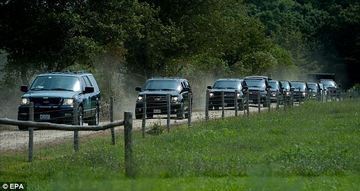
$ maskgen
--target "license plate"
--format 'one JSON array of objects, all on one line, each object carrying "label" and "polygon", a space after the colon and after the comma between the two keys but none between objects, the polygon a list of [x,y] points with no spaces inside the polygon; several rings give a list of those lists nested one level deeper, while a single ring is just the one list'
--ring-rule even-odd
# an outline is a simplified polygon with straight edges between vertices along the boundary
[{"label": "license plate", "polygon": [[153,112],[157,114],[162,112],[161,111],[160,109],[159,109],[154,109]]},{"label": "license plate", "polygon": [[50,120],[50,114],[40,114],[40,120]]}]

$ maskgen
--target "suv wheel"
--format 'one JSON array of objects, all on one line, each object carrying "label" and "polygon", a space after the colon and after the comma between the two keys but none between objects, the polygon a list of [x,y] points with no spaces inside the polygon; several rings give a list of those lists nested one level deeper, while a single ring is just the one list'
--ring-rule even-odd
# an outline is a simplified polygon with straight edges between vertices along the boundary
[{"label": "suv wheel", "polygon": [[83,110],[82,106],[79,106],[78,111],[78,118],[77,125],[83,126]]},{"label": "suv wheel", "polygon": [[99,117],[99,108],[97,105],[96,110],[95,116],[92,117],[89,122],[89,125],[98,125],[100,120]]},{"label": "suv wheel", "polygon": [[183,103],[182,103],[179,110],[178,109],[177,115],[177,119],[184,119],[184,107]]}]

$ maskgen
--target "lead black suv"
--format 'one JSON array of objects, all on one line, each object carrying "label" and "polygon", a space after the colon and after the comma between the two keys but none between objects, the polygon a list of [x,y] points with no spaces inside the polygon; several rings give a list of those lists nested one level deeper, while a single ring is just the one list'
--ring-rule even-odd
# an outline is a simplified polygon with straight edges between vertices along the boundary
[{"label": "lead black suv", "polygon": [[192,107],[189,103],[189,95],[191,96],[191,87],[187,79],[171,78],[153,78],[147,80],[143,87],[144,88],[136,87],[135,90],[139,92],[139,94],[136,102],[135,115],[136,119],[142,118],[143,114],[144,102],[146,102],[146,113],[147,118],[152,118],[154,115],[167,114],[167,95],[170,95],[170,114],[176,114],[178,119],[188,118],[189,108]]},{"label": "lead black suv", "polygon": [[[40,74],[35,78],[30,86],[21,86],[21,91],[26,93],[21,97],[21,103],[18,109],[18,120],[22,120],[26,121],[29,120],[29,110],[30,102],[33,102],[34,106],[34,121],[47,122],[59,123],[74,124],[74,113],[78,111],[78,125],[82,125],[83,122],[87,122],[90,125],[97,125],[99,122],[99,115],[100,109],[99,105],[100,97],[100,91],[96,81],[92,74],[79,72],[78,73],[72,72],[58,72],[56,73],[52,73]],[[21,127],[20,125],[19,129],[23,131],[27,127]]]},{"label": "lead black suv", "polygon": [[222,100],[221,93],[224,92],[224,106],[227,107],[234,107],[235,103],[235,91],[238,90],[236,97],[237,97],[238,108],[243,111],[245,103],[243,90],[244,92],[245,90],[242,85],[243,80],[241,79],[219,79],[215,81],[213,86],[208,86],[209,92],[209,103],[208,105],[209,109],[213,109],[218,110],[220,106],[221,108],[222,106]]}]

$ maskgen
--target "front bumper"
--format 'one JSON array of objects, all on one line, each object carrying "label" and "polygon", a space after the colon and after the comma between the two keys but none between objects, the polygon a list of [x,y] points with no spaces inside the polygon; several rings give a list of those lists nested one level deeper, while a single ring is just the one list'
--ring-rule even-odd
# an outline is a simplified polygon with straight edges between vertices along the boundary
[{"label": "front bumper", "polygon": [[[74,108],[69,106],[34,106],[34,121],[41,122],[61,123],[66,124],[72,124],[73,122],[73,116]],[[25,105],[23,105],[18,107],[18,120],[27,121],[29,120],[29,113],[30,107]]]},{"label": "front bumper", "polygon": [[[164,103],[148,102],[146,106],[146,113],[149,114],[155,114],[153,115],[159,114],[159,115],[163,114],[167,114],[168,110],[167,105],[168,104]],[[176,114],[181,109],[182,105],[180,102],[172,103],[174,102],[170,103],[170,114]],[[142,114],[144,109],[144,103],[142,102],[138,102],[136,103],[135,114],[137,115]]]}]

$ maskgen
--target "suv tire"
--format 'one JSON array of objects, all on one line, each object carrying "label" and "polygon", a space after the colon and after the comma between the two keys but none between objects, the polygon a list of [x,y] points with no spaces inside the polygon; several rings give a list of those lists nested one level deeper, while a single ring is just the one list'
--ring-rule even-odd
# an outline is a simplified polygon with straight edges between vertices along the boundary
[{"label": "suv tire", "polygon": [[182,103],[179,110],[177,112],[177,119],[184,119],[184,104]]},{"label": "suv tire", "polygon": [[96,109],[95,117],[94,115],[89,121],[89,125],[98,125],[100,120],[98,119],[100,118],[99,115],[99,106],[97,106]]}]

